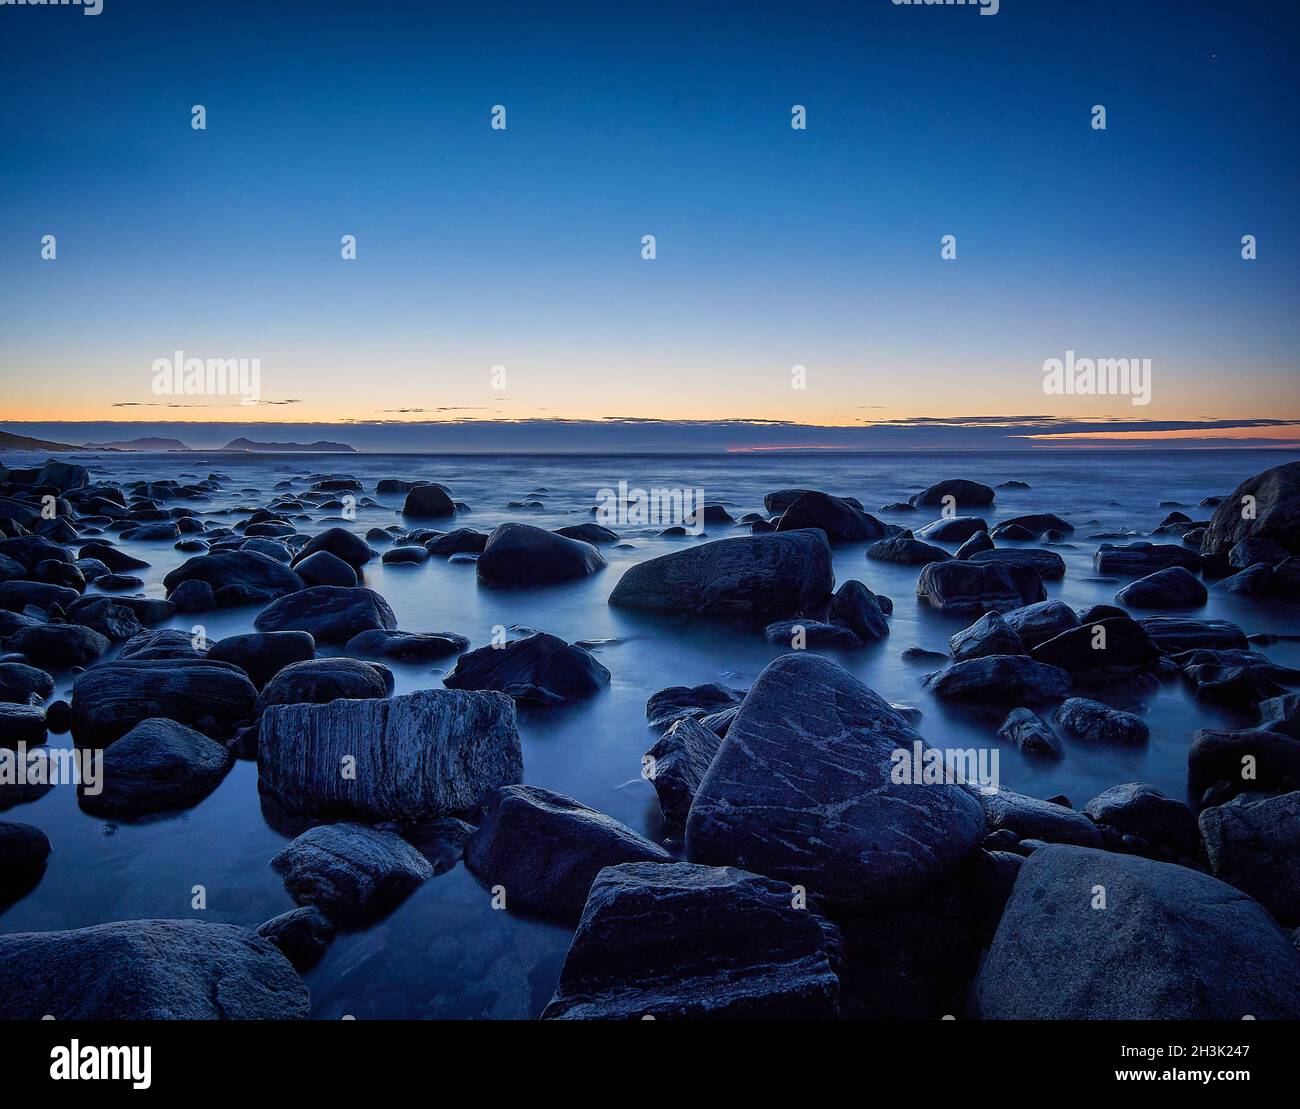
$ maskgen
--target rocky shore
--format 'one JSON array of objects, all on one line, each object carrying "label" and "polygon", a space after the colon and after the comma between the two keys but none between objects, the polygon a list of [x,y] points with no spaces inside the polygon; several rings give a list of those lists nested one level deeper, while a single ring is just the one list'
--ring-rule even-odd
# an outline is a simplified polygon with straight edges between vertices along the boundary
[{"label": "rocky shore", "polygon": [[[572,933],[545,1019],[744,1017],[1219,1019],[1300,1018],[1300,669],[1279,663],[1251,628],[1200,614],[1215,595],[1300,614],[1300,461],[1279,465],[1139,533],[1104,537],[1034,501],[1031,489],[952,477],[870,512],[860,498],[812,489],[774,487],[757,506],[704,505],[705,536],[655,535],[650,556],[614,573],[622,535],[592,518],[482,527],[454,484],[395,474],[368,486],[350,473],[315,473],[256,498],[229,476],[126,482],[56,460],[33,468],[0,467],[0,756],[48,762],[57,736],[103,758],[99,788],[76,787],[86,815],[130,823],[188,811],[220,788],[238,763],[255,769],[258,806],[285,843],[255,864],[275,872],[296,909],[236,924],[157,918],[45,931],[0,930],[0,1018],[304,1018],[311,1013],[310,975],[338,935],[361,933],[461,863],[492,907]],[[750,683],[665,686],[647,697],[641,774],[659,800],[663,834],[649,837],[588,803],[532,780],[521,731],[531,714],[578,714],[626,678],[616,656],[541,628],[402,627],[374,572],[420,575],[454,559],[484,595],[514,597],[586,583],[628,618],[781,648]],[[900,760],[945,756],[944,718],[886,699],[849,672],[850,659],[875,650],[917,661],[916,692],[982,730],[981,748],[1042,764],[1150,745],[1149,697],[1171,687],[1226,726],[1188,732],[1184,796],[1121,779],[1078,805],[960,778],[899,776]],[[20,818],[51,787],[0,777],[0,908],[37,898],[59,836]],[[1110,600],[1078,609],[1056,597],[1076,549],[1087,548]],[[946,652],[922,651],[890,636],[903,605],[950,628]],[[382,495],[402,501],[385,526],[361,527],[352,513]],[[915,581],[910,596],[871,588],[884,566]],[[393,669],[420,665],[422,687],[399,692]],[[239,633],[210,639],[204,623],[236,614]],[[545,510],[544,488],[496,508]],[[162,596],[142,587],[144,572],[161,572]],[[997,519],[1000,497],[1026,510]],[[859,570],[837,582],[846,555]],[[140,554],[170,550],[162,567]],[[235,508],[211,508],[236,490]]]}]

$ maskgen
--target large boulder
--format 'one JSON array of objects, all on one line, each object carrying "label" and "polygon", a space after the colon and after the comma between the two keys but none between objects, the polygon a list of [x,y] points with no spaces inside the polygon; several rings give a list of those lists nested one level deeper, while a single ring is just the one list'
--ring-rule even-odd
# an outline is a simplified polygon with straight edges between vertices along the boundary
[{"label": "large boulder", "polygon": [[1215,876],[1257,899],[1282,923],[1290,927],[1300,926],[1300,791],[1275,796],[1243,794],[1226,803],[1205,809],[1200,814],[1199,823],[1210,868]]},{"label": "large boulder", "polygon": [[[425,690],[396,698],[333,702],[325,705],[282,705],[269,708],[262,716],[258,740],[258,781],[283,807],[299,813],[353,815],[376,820],[422,821],[473,810],[491,789],[521,780],[522,756],[513,702],[501,693]],[[356,767],[352,775],[342,772],[346,766]]]},{"label": "large boulder", "polygon": [[126,816],[179,809],[196,803],[218,787],[234,761],[226,746],[188,727],[171,720],[157,718],[141,721],[103,752],[102,783],[93,794],[82,784],[79,788],[81,807],[96,814]]},{"label": "large boulder", "polygon": [[445,487],[438,484],[429,484],[412,487],[407,494],[403,508],[403,515],[414,518],[428,519],[449,517],[455,514],[457,507]]},{"label": "large boulder", "polygon": [[1025,648],[1030,650],[1042,643],[1079,625],[1079,618],[1072,609],[1062,601],[1048,600],[1025,606],[1005,613],[1006,623],[1018,636]]},{"label": "large boulder", "polygon": [[1203,538],[1201,552],[1208,557],[1226,557],[1234,546],[1246,539],[1269,540],[1293,554],[1300,554],[1300,462],[1290,462],[1263,472],[1244,481],[1217,507]]},{"label": "large boulder", "polygon": [[1017,567],[999,563],[979,563],[966,560],[952,560],[924,565],[918,577],[916,592],[917,598],[939,611],[950,615],[978,617],[989,611],[1005,612],[1047,599],[1039,573],[1031,568]]},{"label": "large boulder", "polygon": [[966,479],[947,479],[932,485],[910,498],[910,503],[916,506],[950,505],[954,507],[985,507],[993,504],[995,497],[995,491],[987,485]]},{"label": "large boulder", "polygon": [[47,669],[65,669],[89,664],[105,653],[111,645],[109,639],[94,629],[78,624],[57,624],[51,623],[25,628],[7,637],[5,641],[5,649],[19,652],[35,665]]},{"label": "large boulder", "polygon": [[1126,606],[1140,608],[1186,608],[1204,606],[1208,600],[1208,592],[1201,580],[1182,566],[1171,566],[1131,582],[1116,594],[1116,601]]},{"label": "large boulder", "polygon": [[721,737],[691,716],[684,716],[673,722],[661,738],[649,749],[644,760],[645,775],[655,789],[666,828],[676,836],[684,834],[687,817],[696,792],[721,744]]},{"label": "large boulder", "polygon": [[315,658],[315,642],[311,635],[303,631],[283,631],[241,634],[225,638],[212,645],[206,655],[211,660],[228,662],[243,669],[255,685],[260,689],[287,665]]},{"label": "large boulder", "polygon": [[1197,822],[1188,806],[1143,783],[1125,783],[1111,787],[1089,801],[1083,810],[1097,825],[1113,832],[1131,847],[1138,846],[1137,841],[1175,861],[1195,858],[1198,844]]},{"label": "large boulder", "polygon": [[923,685],[940,699],[984,701],[1007,703],[1034,704],[1061,698],[1069,692],[1070,675],[1060,668],[1042,663],[1022,655],[991,655],[952,664],[945,669],[926,676]]},{"label": "large boulder", "polygon": [[1076,846],[1052,845],[1036,849],[1023,864],[973,992],[974,1014],[985,1019],[1066,1020],[1295,1019],[1300,1016],[1300,954],[1262,906],[1216,879],[1179,865]]},{"label": "large boulder", "polygon": [[339,527],[332,527],[312,537],[297,553],[294,559],[295,563],[304,560],[319,551],[325,551],[345,562],[356,572],[375,555],[363,538],[345,528]]},{"label": "large boulder", "polygon": [[199,555],[189,559],[164,577],[163,583],[170,596],[186,581],[200,581],[210,586],[219,604],[222,599],[221,590],[228,588],[232,591],[226,595],[232,602],[269,601],[302,589],[304,584],[295,572],[276,559],[252,550],[230,550]]},{"label": "large boulder", "polygon": [[273,868],[282,876],[286,888],[300,905],[313,905],[329,916],[349,921],[374,917],[393,907],[434,874],[432,866],[417,850],[394,833],[354,823],[318,825],[302,833],[270,861]]},{"label": "large boulder", "polygon": [[833,902],[856,906],[898,903],[941,880],[982,838],[985,822],[978,802],[959,785],[894,782],[898,751],[911,758],[924,742],[884,700],[827,659],[798,654],[780,657],[764,669],[743,702],[695,796],[686,825],[687,854],[692,861],[718,865],[737,865],[802,886]]},{"label": "large boulder", "polygon": [[1016,655],[1025,653],[1020,638],[999,613],[995,611],[987,613],[969,627],[957,632],[948,639],[953,658],[959,662],[991,655]]},{"label": "large boulder", "polygon": [[131,920],[66,931],[0,934],[0,1011],[8,1019],[37,1021],[49,1015],[60,1021],[93,1020],[198,1020],[231,1019],[268,1020],[305,1019],[309,1013],[309,991],[287,959],[270,943],[241,926],[188,920]]},{"label": "large boulder", "polygon": [[507,523],[499,526],[491,534],[476,563],[476,572],[479,580],[487,584],[506,586],[548,584],[578,579],[591,575],[607,565],[604,557],[594,545],[560,535],[542,528],[520,523]]},{"label": "large boulder", "polygon": [[1202,564],[1198,555],[1177,544],[1154,544],[1143,541],[1120,546],[1103,542],[1094,555],[1094,566],[1098,574],[1140,577],[1171,566],[1180,566],[1189,570],[1198,571]]},{"label": "large boulder", "polygon": [[483,803],[477,828],[464,845],[464,860],[468,869],[488,885],[504,887],[507,908],[519,908],[550,918],[576,924],[594,878],[604,867],[633,862],[671,863],[668,852],[624,825],[561,794],[535,786],[509,785],[495,791]]},{"label": "large boulder", "polygon": [[159,717],[185,724],[211,737],[222,738],[251,716],[258,693],[243,671],[232,665],[195,658],[121,659],[92,668],[78,677],[73,687],[71,732],[80,746],[104,747],[121,737],[142,721]]},{"label": "large boulder", "polygon": [[778,533],[813,528],[821,530],[832,544],[868,542],[882,538],[885,533],[883,525],[875,518],[841,498],[814,491],[807,491],[793,501],[785,510],[776,526]]},{"label": "large boulder", "polygon": [[292,663],[281,670],[266,684],[258,698],[256,710],[260,714],[272,705],[324,704],[341,699],[383,698],[392,692],[393,683],[392,674],[383,666],[349,658],[318,658]]},{"label": "large boulder", "polygon": [[745,620],[765,624],[814,610],[828,602],[834,585],[831,551],[824,533],[813,528],[799,531],[770,533],[712,541],[651,559],[628,568],[609,597],[610,605],[666,614]]},{"label": "large boulder", "polygon": [[462,655],[457,659],[455,667],[444,679],[444,685],[453,689],[501,691],[517,701],[547,706],[558,706],[594,696],[610,683],[610,673],[589,651],[546,633],[538,632],[498,647],[490,645]]},{"label": "large boulder", "polygon": [[806,1018],[831,1017],[838,1015],[840,943],[836,930],[812,910],[793,907],[796,896],[788,884],[730,868],[715,868],[688,864],[629,863],[606,868],[596,878],[565,961],[555,995],[542,1014],[545,1019]]},{"label": "large boulder", "polygon": [[1009,566],[1035,570],[1044,581],[1061,580],[1064,576],[1066,567],[1063,559],[1057,552],[1041,548],[999,548],[971,553],[965,560],[972,563],[996,563]]},{"label": "large boulder", "polygon": [[392,630],[397,626],[396,617],[384,597],[372,589],[361,587],[314,586],[286,595],[273,602],[260,612],[253,623],[256,628],[263,632],[294,630],[309,632],[317,643],[344,643],[364,631],[376,628]]}]

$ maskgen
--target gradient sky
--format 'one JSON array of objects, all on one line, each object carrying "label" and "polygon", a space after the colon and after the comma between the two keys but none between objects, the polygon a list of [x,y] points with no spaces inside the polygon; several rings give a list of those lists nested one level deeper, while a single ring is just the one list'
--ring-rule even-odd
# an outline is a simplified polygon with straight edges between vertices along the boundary
[{"label": "gradient sky", "polygon": [[[1300,246],[1297,8],[1292,1],[1003,0],[996,17],[963,7],[897,7],[888,0],[819,4],[274,3],[107,0],[97,18],[73,8],[0,7],[5,63],[0,73],[0,414],[7,429],[56,421],[350,421],[644,417],[665,420],[775,419],[824,426],[999,413],[1170,421],[1299,418]],[[178,349],[202,357],[260,357],[263,399],[291,404],[153,408],[151,363]],[[1042,362],[1065,353],[1153,359],[1153,403],[1143,410],[1122,399],[1043,396]],[[339,237],[357,235],[358,261],[340,260]],[[58,235],[58,261],[40,260],[40,237]],[[1259,260],[1241,261],[1240,237],[1258,236]],[[807,106],[808,131],[789,128],[791,105]],[[207,106],[208,131],[190,129],[191,105]],[[640,259],[641,235],[657,235],[658,260]],[[958,261],[940,260],[942,235],[957,236]],[[488,127],[493,104],[507,106],[508,130]],[[808,389],[790,389],[793,364],[808,367]],[[1108,130],[1091,129],[1090,108],[1106,105]],[[491,389],[495,364],[506,366],[506,391]]]}]

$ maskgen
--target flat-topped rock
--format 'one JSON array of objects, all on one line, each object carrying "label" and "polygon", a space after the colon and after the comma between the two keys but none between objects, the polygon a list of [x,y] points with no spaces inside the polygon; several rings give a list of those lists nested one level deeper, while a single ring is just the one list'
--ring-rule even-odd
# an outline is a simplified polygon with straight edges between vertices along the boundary
[{"label": "flat-topped rock", "polygon": [[460,655],[452,672],[445,676],[444,683],[448,688],[470,690],[498,690],[517,701],[547,706],[559,706],[594,696],[609,685],[610,673],[589,651],[549,634],[539,632],[501,646],[488,646]]}]

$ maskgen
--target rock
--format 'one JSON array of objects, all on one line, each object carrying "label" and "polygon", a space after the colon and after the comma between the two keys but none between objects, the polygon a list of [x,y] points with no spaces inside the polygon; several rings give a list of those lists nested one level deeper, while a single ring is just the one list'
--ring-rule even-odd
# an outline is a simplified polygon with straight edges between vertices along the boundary
[{"label": "rock", "polygon": [[81,597],[77,590],[68,587],[46,583],[22,580],[0,582],[0,609],[22,614],[30,605],[48,613],[57,608],[66,612]]},{"label": "rock", "polygon": [[1300,671],[1275,665],[1264,655],[1250,651],[1198,649],[1173,655],[1173,662],[1182,668],[1184,678],[1193,684],[1197,697],[1230,705],[1253,707],[1262,701],[1285,693],[1284,685],[1300,684]]},{"label": "rock", "polygon": [[854,580],[844,582],[831,598],[828,607],[828,615],[833,622],[844,626],[863,642],[873,642],[889,636],[889,625],[885,616],[884,606],[886,599],[877,596],[861,582]]},{"label": "rock", "polygon": [[178,612],[187,613],[205,612],[216,608],[218,603],[212,586],[203,581],[191,579],[180,583],[170,594],[168,599],[175,607]]},{"label": "rock", "polygon": [[[485,548],[489,535],[469,528],[459,528],[427,541],[425,545],[432,556],[447,557],[460,553],[469,553],[480,554]],[[579,538],[574,535],[569,538]],[[561,533],[566,529],[560,529]]]},{"label": "rock", "polygon": [[626,571],[608,599],[611,605],[661,613],[748,620],[764,625],[815,610],[829,600],[834,583],[830,548],[824,534],[814,529],[725,539],[694,546],[636,564]]},{"label": "rock", "polygon": [[1208,594],[1206,588],[1198,578],[1181,566],[1171,566],[1131,582],[1116,594],[1116,601],[1130,607],[1155,608],[1181,608],[1202,606],[1208,602]]},{"label": "rock", "polygon": [[372,918],[393,907],[434,874],[431,866],[421,854],[395,834],[354,823],[317,825],[297,837],[272,859],[271,865],[283,878],[285,887],[300,905],[313,905],[329,916],[347,920]]},{"label": "rock", "polygon": [[884,529],[878,520],[843,499],[814,491],[806,491],[786,508],[777,526],[777,532],[787,532],[813,528],[821,530],[831,544],[866,542],[879,539],[884,535]]},{"label": "rock", "polygon": [[1062,557],[1054,551],[1040,548],[1018,548],[979,551],[969,555],[966,561],[973,563],[994,563],[1017,567],[1030,568],[1037,571],[1040,577],[1045,581],[1062,579],[1065,574],[1065,563]]},{"label": "rock", "polygon": [[630,863],[607,868],[597,876],[561,972],[558,989],[543,1013],[543,1019],[806,1018],[833,1017],[839,1012],[839,938],[833,927],[811,910],[791,908],[795,897],[789,885],[735,869],[699,866],[686,863]]},{"label": "rock", "polygon": [[412,487],[407,494],[403,509],[403,515],[414,518],[423,518],[427,519],[449,517],[455,514],[457,507],[444,486],[434,484]]},{"label": "rock", "polygon": [[1102,837],[1095,825],[1085,816],[1069,807],[1003,789],[989,793],[982,793],[980,799],[985,811],[988,829],[992,833],[1009,829],[1019,840],[1030,839],[1050,843],[1063,843],[1091,847],[1101,847]]},{"label": "rock", "polygon": [[[1213,878],[1182,866],[1075,846],[1052,845],[1037,850],[1024,862],[974,990],[974,1013],[983,1019],[1158,1020],[1215,1019],[1294,1019],[1300,1015],[1300,955],[1260,905]],[[1096,889],[1105,890],[1106,911],[1096,908]]]},{"label": "rock", "polygon": [[700,783],[716,755],[722,738],[691,716],[684,716],[673,722],[665,733],[647,753],[648,764],[645,773],[657,794],[665,825],[673,835],[680,837],[684,834],[689,809]]},{"label": "rock", "polygon": [[488,646],[460,655],[452,672],[444,678],[444,684],[451,689],[498,690],[518,701],[555,707],[593,696],[609,684],[610,672],[589,652],[549,634],[538,632],[500,647]]},{"label": "rock", "polygon": [[1293,554],[1300,554],[1300,462],[1291,462],[1263,472],[1244,481],[1216,508],[1202,543],[1202,553],[1208,557],[1224,557],[1243,540],[1266,540]]},{"label": "rock", "polygon": [[75,612],[69,614],[69,618],[75,623],[93,630],[111,641],[119,641],[131,638],[144,630],[143,626],[132,609],[107,598],[100,598],[87,605],[78,605]]},{"label": "rock", "polygon": [[299,972],[305,972],[317,964],[328,948],[334,934],[334,926],[320,910],[313,906],[304,906],[282,914],[258,926],[255,934],[273,943]]},{"label": "rock", "polygon": [[1292,555],[1286,547],[1267,539],[1256,537],[1248,537],[1235,544],[1228,553],[1227,560],[1230,566],[1239,570],[1263,563],[1270,567],[1277,566]]},{"label": "rock", "polygon": [[1140,783],[1127,783],[1111,787],[1087,803],[1083,810],[1097,825],[1111,830],[1119,836],[1136,836],[1153,846],[1161,849],[1173,860],[1194,858],[1198,848],[1197,821],[1186,804],[1168,797],[1151,786]]},{"label": "rock", "polygon": [[111,645],[107,638],[91,628],[76,624],[44,624],[23,629],[8,637],[5,642],[6,649],[21,652],[32,663],[45,669],[66,669],[76,666],[83,666],[94,661],[107,651]]},{"label": "rock", "polygon": [[959,662],[991,655],[1019,655],[1025,653],[1020,638],[997,611],[987,613],[969,627],[951,636],[949,642],[953,658]]},{"label": "rock", "polygon": [[766,494],[764,498],[764,506],[769,513],[776,514],[784,513],[797,499],[810,491],[802,489],[785,489]]},{"label": "rock", "polygon": [[1078,626],[1079,619],[1071,608],[1062,602],[1049,600],[1017,608],[1005,614],[1005,623],[1019,638],[1025,649],[1030,650],[1062,633]]},{"label": "rock", "polygon": [[1016,516],[1003,521],[1001,526],[1013,525],[1022,527],[1034,535],[1039,536],[1049,531],[1055,531],[1065,534],[1070,534],[1075,531],[1075,527],[1059,516],[1051,513],[1036,513]]},{"label": "rock", "polygon": [[1207,808],[1200,814],[1199,825],[1211,871],[1217,877],[1256,899],[1282,923],[1289,926],[1300,925],[1300,791],[1275,796],[1243,794],[1224,804]]},{"label": "rock", "polygon": [[556,583],[586,577],[605,567],[607,562],[596,547],[531,525],[507,522],[492,532],[476,564],[479,581],[495,585],[531,585]]},{"label": "rock", "polygon": [[992,655],[952,664],[944,670],[928,675],[923,682],[924,686],[940,699],[957,700],[983,700],[995,702],[1021,702],[1033,704],[1057,699],[1066,695],[1070,687],[1070,676],[1065,670],[1039,662],[1022,655]]},{"label": "rock", "polygon": [[[602,545],[616,543],[619,539],[618,534],[608,528],[593,522],[589,522],[555,529],[555,533],[564,537],[595,545]],[[712,522],[709,517],[709,508],[714,506],[706,506],[704,517],[706,522]]]},{"label": "rock", "polygon": [[[370,819],[415,822],[471,811],[491,789],[521,780],[522,756],[513,703],[500,693],[424,690],[396,698],[333,702],[325,705],[285,705],[269,708],[262,717],[258,742],[259,784],[287,809],[299,813],[355,815]],[[355,760],[356,777],[344,778],[339,770],[348,756]]]},{"label": "rock", "polygon": [[260,714],[273,705],[326,704],[339,699],[383,698],[392,692],[392,676],[386,669],[367,662],[349,658],[320,658],[295,662],[286,666],[267,682],[258,699],[255,711]]},{"label": "rock", "polygon": [[31,880],[42,873],[51,850],[49,841],[45,834],[37,828],[26,824],[6,822],[0,822],[0,904],[4,903],[7,894],[30,884]]},{"label": "rock", "polygon": [[1059,739],[1047,724],[1036,714],[1029,709],[1023,707],[1012,710],[998,731],[999,736],[1014,744],[1021,753],[1032,757],[1062,758],[1064,753]]},{"label": "rock", "polygon": [[303,561],[320,551],[327,552],[349,565],[355,571],[359,571],[375,554],[361,537],[342,527],[332,527],[311,538],[296,555],[295,563]]},{"label": "rock", "polygon": [[1172,544],[1154,544],[1147,542],[1135,542],[1124,546],[1104,542],[1094,555],[1094,566],[1097,572],[1104,575],[1142,576],[1173,566],[1178,566],[1188,570],[1199,571],[1201,564],[1200,557],[1180,546]]},{"label": "rock", "polygon": [[430,558],[430,552],[422,545],[402,545],[390,549],[384,552],[381,561],[387,565],[416,565],[421,564]]},{"label": "rock", "polygon": [[47,735],[46,711],[37,705],[0,702],[0,748],[16,748],[20,743],[29,747],[45,743]]},{"label": "rock", "polygon": [[1006,612],[1045,599],[1042,583],[1035,571],[1029,583],[1019,580],[1009,566],[954,560],[948,562],[928,564],[921,569],[917,584],[917,597],[941,612],[959,616],[979,616],[989,611]]},{"label": "rock", "polygon": [[1247,650],[1248,643],[1244,632],[1236,625],[1224,620],[1210,620],[1187,617],[1144,617],[1139,622],[1143,629],[1158,646],[1163,653],[1171,655],[1198,648]]},{"label": "rock", "polygon": [[212,737],[222,737],[251,716],[258,692],[242,671],[228,664],[200,659],[120,659],[89,669],[75,680],[72,701],[72,735],[79,746],[104,747],[120,738],[142,721],[160,716],[186,725]]},{"label": "rock", "polygon": [[163,582],[170,599],[175,600],[175,594],[181,584],[188,581],[199,581],[207,584],[214,592],[226,587],[238,587],[237,592],[251,599],[264,602],[301,590],[303,582],[294,571],[275,559],[251,550],[217,551],[191,558],[165,576]]},{"label": "rock", "polygon": [[306,586],[332,586],[346,588],[355,587],[359,580],[357,573],[349,564],[329,551],[320,550],[295,563],[295,571]]},{"label": "rock", "polygon": [[259,690],[286,666],[315,658],[315,642],[309,633],[301,631],[281,631],[243,634],[227,637],[212,645],[207,654],[209,660],[229,662],[243,670]]},{"label": "rock", "polygon": [[225,746],[188,727],[166,718],[144,719],[103,752],[101,792],[94,794],[79,786],[80,806],[92,813],[119,816],[130,816],[189,807],[210,794],[221,782],[233,763],[233,757]]},{"label": "rock", "polygon": [[592,882],[603,867],[635,862],[668,863],[672,858],[665,850],[613,819],[560,794],[534,786],[510,785],[493,792],[484,803],[478,828],[465,844],[465,866],[486,884],[505,887],[507,905],[573,924],[581,914]]},{"label": "rock", "polygon": [[37,1021],[50,1014],[58,1021],[115,1020],[305,1019],[309,1013],[309,991],[289,962],[269,943],[243,927],[189,920],[131,920],[66,931],[0,934],[0,1010],[8,1019]]},{"label": "rock", "polygon": [[111,571],[120,573],[149,567],[150,564],[102,541],[96,541],[82,546],[78,552],[79,559],[91,558],[101,562]]},{"label": "rock", "polygon": [[848,628],[805,618],[776,622],[764,628],[764,637],[771,643],[785,646],[790,649],[801,650],[806,648],[843,649],[855,649],[862,646],[862,640]]},{"label": "rock", "polygon": [[13,662],[0,662],[0,702],[14,703],[26,705],[34,694],[41,702],[53,695],[54,687],[53,678],[43,670],[23,663]]},{"label": "rock", "polygon": [[964,541],[960,545],[956,551],[954,557],[960,560],[969,560],[973,555],[981,552],[994,550],[995,545],[992,539],[986,531],[977,531]]},{"label": "rock", "polygon": [[446,657],[466,650],[470,644],[467,638],[451,632],[439,632],[417,633],[392,630],[373,629],[361,633],[347,642],[346,650],[351,654],[401,660],[422,660]]},{"label": "rock", "polygon": [[1290,736],[1262,729],[1230,731],[1202,729],[1195,732],[1188,756],[1189,791],[1198,797],[1212,786],[1222,785],[1228,796],[1244,791],[1270,791],[1300,789],[1300,744]]},{"label": "rock", "polygon": [[1273,592],[1274,570],[1265,563],[1259,563],[1215,583],[1214,588],[1219,591],[1253,597],[1266,597]]},{"label": "rock", "polygon": [[987,485],[964,479],[948,479],[937,483],[910,498],[910,503],[916,506],[950,505],[954,507],[966,506],[971,507],[985,507],[993,504],[995,497],[995,491]]},{"label": "rock", "polygon": [[1027,528],[1015,523],[1003,523],[994,527],[990,538],[1011,541],[1027,542],[1036,540],[1038,536]]},{"label": "rock", "polygon": [[1092,671],[1140,671],[1152,667],[1160,657],[1161,650],[1142,625],[1125,614],[1087,623],[1066,630],[1032,648],[1031,655],[1036,660],[1077,674]]},{"label": "rock", "polygon": [[1145,721],[1135,714],[1114,709],[1099,702],[1084,698],[1075,697],[1067,700],[1059,706],[1055,714],[1055,722],[1058,727],[1080,738],[1095,742],[1130,745],[1145,743],[1149,738],[1149,728]]},{"label": "rock", "polygon": [[1280,733],[1300,740],[1300,693],[1289,693],[1262,701],[1259,706],[1259,728]]},{"label": "rock", "polygon": [[941,548],[913,538],[898,538],[878,540],[866,549],[866,558],[904,565],[924,565],[930,562],[943,562],[953,557]]},{"label": "rock", "polygon": [[740,863],[760,873],[812,889],[833,902],[854,905],[880,905],[902,901],[942,879],[979,841],[985,832],[979,804],[960,786],[947,783],[923,786],[894,783],[890,769],[896,751],[912,753],[923,741],[888,704],[836,665],[816,656],[794,654],[780,657],[765,668],[746,697],[695,796],[686,826],[687,855],[692,861],[718,865]]},{"label": "rock", "polygon": [[255,618],[254,627],[263,632],[294,630],[309,632],[317,643],[344,643],[364,631],[377,628],[391,630],[396,628],[396,618],[384,597],[373,590],[363,587],[314,586],[283,596],[269,605]]},{"label": "rock", "polygon": [[983,518],[971,516],[954,516],[941,518],[926,525],[916,532],[916,536],[923,539],[946,543],[962,543],[981,533],[988,534],[989,526]]},{"label": "rock", "polygon": [[745,696],[744,691],[735,690],[716,684],[710,683],[693,687],[677,686],[665,688],[651,695],[646,704],[646,716],[648,726],[659,729],[666,728],[678,720],[688,717],[698,719],[728,708],[738,706]]},{"label": "rock", "polygon": [[162,629],[143,632],[133,637],[121,647],[116,661],[153,661],[173,659],[190,660],[205,660],[208,648],[206,640],[190,632],[177,629]]}]

